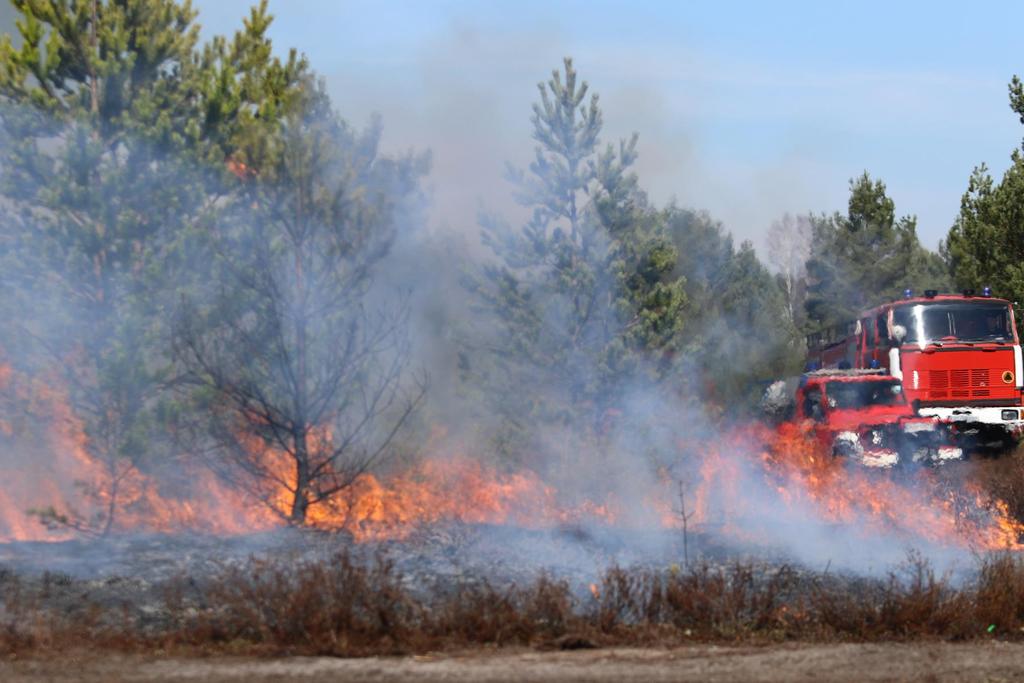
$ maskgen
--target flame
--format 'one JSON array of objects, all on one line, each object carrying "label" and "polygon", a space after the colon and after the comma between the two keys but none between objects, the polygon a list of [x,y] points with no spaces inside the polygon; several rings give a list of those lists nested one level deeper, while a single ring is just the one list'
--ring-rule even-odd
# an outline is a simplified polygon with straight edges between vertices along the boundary
[{"label": "flame", "polygon": [[[1024,550],[1024,524],[1012,516],[1008,502],[994,498],[968,477],[953,487],[934,470],[924,469],[900,476],[853,467],[827,453],[803,426],[787,423],[775,429],[752,423],[706,443],[679,443],[680,459],[692,463],[691,476],[683,485],[666,470],[644,499],[628,501],[628,507],[614,497],[613,482],[587,499],[572,499],[529,468],[510,471],[463,456],[432,457],[385,474],[363,473],[340,495],[308,508],[307,526],[350,533],[357,541],[407,538],[419,528],[439,523],[508,524],[537,529],[584,522],[613,525],[647,519],[666,528],[709,529],[737,540],[758,541],[748,521],[764,514],[744,491],[752,476],[777,507],[795,514],[811,514],[823,522],[855,526],[866,534],[883,532],[963,548]],[[175,532],[189,530],[232,535],[284,525],[292,500],[295,467],[282,453],[251,443],[252,450],[276,476],[258,495],[245,495],[204,468],[184,462],[187,492],[162,485],[160,478],[125,461],[103,462],[94,456],[85,429],[54,380],[27,376],[0,362],[0,399],[18,403],[18,407],[0,405],[0,540],[61,540],[82,532],[101,534],[108,511],[114,511],[109,531]],[[13,418],[28,406],[32,414],[46,416],[48,427],[39,434]],[[442,431],[428,444],[427,452],[445,452],[448,441]],[[312,441],[330,443],[330,430],[312,429]]]},{"label": "flame", "polygon": [[[90,521],[114,507],[112,531],[170,532],[188,530],[230,535],[281,526],[287,518],[295,482],[293,467],[281,453],[249,443],[276,477],[259,496],[246,496],[220,481],[210,470],[196,467],[188,472],[191,496],[177,497],[163,493],[157,479],[123,461],[105,464],[94,457],[82,423],[72,413],[65,395],[48,384],[15,373],[9,366],[0,364],[0,392],[16,393],[18,400],[33,402],[50,423],[46,443],[39,446],[45,457],[25,458],[23,453],[0,459],[0,473],[5,483],[0,489],[0,540],[62,540],[82,531],[100,533],[102,524],[89,528]],[[610,505],[583,501],[575,505],[562,505],[558,491],[531,471],[504,472],[465,457],[427,460],[383,478],[370,473],[360,474],[341,496],[310,507],[305,524],[316,528],[350,532],[358,541],[406,538],[422,525],[455,521],[476,524],[514,524],[529,528],[572,523],[585,518],[613,522],[615,513]],[[16,436],[19,429],[0,418],[0,435]],[[313,430],[312,440],[330,441],[329,430]],[[48,527],[41,524],[39,512],[50,512]]]},{"label": "flame", "polygon": [[324,528],[344,530],[353,534],[357,540],[405,538],[418,527],[441,522],[460,522],[474,524],[512,524],[526,528],[539,528],[575,522],[585,518],[614,521],[615,515],[608,506],[584,502],[573,507],[560,504],[557,490],[545,484],[536,473],[529,471],[506,473],[464,458],[429,460],[383,481],[372,474],[360,475],[344,495],[331,505],[318,507],[310,517],[310,524]]},{"label": "flame", "polygon": [[246,181],[251,179],[257,175],[255,170],[242,161],[233,156],[226,159],[225,164],[228,171],[234,175],[240,180]]},{"label": "flame", "polygon": [[[946,485],[936,469],[923,468],[899,475],[848,464],[844,459],[834,457],[801,425],[788,422],[773,430],[758,424],[737,430],[723,443],[710,445],[711,451],[702,461],[692,514],[694,524],[707,524],[723,517],[724,528],[741,537],[744,518],[757,516],[765,511],[749,509],[736,488],[741,476],[737,469],[743,466],[760,475],[767,490],[773,491],[784,508],[802,513],[811,509],[820,521],[859,527],[865,534],[892,533],[937,544],[984,549],[1024,550],[1024,523],[1012,517],[1007,502],[987,496],[978,484],[967,478],[955,487]],[[677,515],[662,516],[666,524],[681,526]],[[714,504],[728,501],[728,509],[715,509]]]},{"label": "flame", "polygon": [[81,532],[102,533],[111,505],[114,509],[111,531],[141,530],[159,532],[191,530],[228,534],[269,527],[262,512],[256,509],[237,492],[218,481],[210,471],[194,467],[187,472],[195,497],[181,498],[164,495],[156,481],[124,460],[105,463],[90,455],[90,443],[83,426],[70,409],[66,395],[48,382],[16,372],[8,365],[0,364],[0,395],[36,415],[47,415],[47,429],[40,431],[26,424],[15,424],[3,413],[16,414],[10,406],[2,406],[0,418],[0,447],[0,540],[62,540]]}]

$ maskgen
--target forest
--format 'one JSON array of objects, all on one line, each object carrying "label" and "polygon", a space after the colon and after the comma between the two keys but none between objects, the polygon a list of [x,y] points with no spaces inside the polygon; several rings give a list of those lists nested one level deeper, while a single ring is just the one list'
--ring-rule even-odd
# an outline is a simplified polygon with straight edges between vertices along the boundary
[{"label": "forest", "polygon": [[[1010,139],[1011,167],[995,179],[984,165],[965,170],[961,209],[936,253],[921,245],[915,219],[889,197],[884,179],[851,168],[848,205],[820,215],[803,211],[765,219],[767,249],[761,254],[702,208],[652,202],[634,168],[643,130],[621,141],[604,136],[599,77],[568,57],[535,83],[502,84],[522,92],[522,116],[530,121],[533,161],[498,178],[521,209],[512,216],[482,209],[475,244],[427,229],[429,148],[392,156],[379,152],[387,122],[354,127],[300,49],[281,50],[267,37],[272,18],[265,0],[254,7],[233,35],[201,39],[197,12],[178,0],[16,1],[18,32],[0,41],[0,437],[9,445],[44,439],[55,418],[45,392],[57,391],[102,476],[81,487],[88,506],[33,510],[42,523],[99,535],[116,527],[129,485],[141,471],[183,491],[196,470],[291,525],[313,523],[364,475],[415,461],[438,438],[457,442],[497,469],[528,467],[556,479],[589,462],[621,473],[623,451],[666,467],[663,444],[684,432],[707,432],[751,416],[767,384],[804,368],[804,336],[843,322],[863,308],[912,290],[990,287],[1011,302],[1024,298],[1024,156]],[[1009,106],[1024,121],[1024,83],[1014,75],[1009,83]]]}]

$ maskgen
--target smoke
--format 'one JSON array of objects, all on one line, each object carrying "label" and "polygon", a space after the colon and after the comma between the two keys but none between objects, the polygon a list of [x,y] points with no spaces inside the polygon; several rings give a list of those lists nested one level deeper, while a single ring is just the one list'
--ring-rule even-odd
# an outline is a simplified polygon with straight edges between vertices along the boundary
[{"label": "smoke", "polygon": [[[903,558],[909,546],[921,549],[945,568],[959,552],[916,535],[913,527],[886,529],[863,509],[837,520],[827,513],[828,502],[807,496],[806,479],[773,480],[756,440],[734,438],[742,426],[730,407],[708,401],[697,349],[681,348],[673,358],[648,358],[605,389],[607,410],[573,404],[563,379],[526,366],[520,392],[495,411],[487,388],[468,379],[482,362],[480,355],[504,333],[487,307],[463,283],[493,260],[477,239],[482,208],[516,227],[529,216],[501,177],[505,161],[521,167],[530,160],[529,106],[536,81],[546,77],[567,46],[560,28],[502,37],[457,22],[446,26],[422,47],[415,72],[404,77],[416,90],[400,93],[351,72],[327,72],[327,82],[345,113],[385,109],[384,150],[432,149],[433,169],[427,178],[399,191],[386,179],[363,188],[399,204],[384,226],[390,244],[351,290],[319,289],[303,304],[294,294],[264,304],[282,307],[275,324],[297,319],[300,304],[337,316],[311,325],[321,352],[312,371],[332,374],[336,340],[353,318],[333,307],[346,295],[370,313],[402,303],[401,338],[379,361],[409,353],[408,368],[423,368],[430,376],[429,391],[393,459],[372,471],[400,470],[412,456],[443,461],[454,455],[496,464],[499,474],[528,469],[554,490],[562,507],[585,511],[575,520],[588,542],[604,543],[610,528],[622,531],[607,553],[614,558],[677,558],[682,517],[691,518],[696,547],[716,545],[863,572],[881,572]],[[0,276],[5,302],[4,360],[29,382],[59,382],[61,391],[88,390],[66,398],[87,446],[29,442],[52,423],[54,408],[46,406],[27,429],[10,427],[2,451],[7,472],[34,468],[28,487],[55,480],[62,490],[39,505],[73,503],[84,510],[70,520],[94,534],[112,482],[135,482],[131,497],[115,502],[146,524],[146,508],[215,499],[228,513],[253,506],[224,474],[224,440],[214,449],[209,434],[200,434],[186,453],[167,425],[180,426],[187,411],[224,411],[224,395],[285,360],[252,352],[242,343],[277,330],[274,324],[248,327],[259,306],[240,311],[234,328],[214,330],[224,354],[194,358],[191,374],[222,394],[198,403],[170,401],[160,391],[183,380],[166,323],[180,315],[211,316],[211,309],[249,302],[218,279],[241,264],[270,266],[257,274],[294,287],[291,255],[260,251],[280,244],[243,231],[261,219],[245,208],[233,215],[151,214],[156,198],[170,189],[212,185],[219,169],[196,168],[181,158],[150,157],[157,170],[137,177],[127,198],[122,188],[92,188],[94,206],[120,206],[127,200],[138,223],[150,227],[158,255],[169,255],[188,229],[242,231],[228,250],[189,250],[140,294],[133,278],[156,261],[132,262],[113,276],[117,305],[103,309],[103,325],[69,293],[89,289],[92,263],[50,266],[52,279],[29,279],[22,268],[5,269]],[[638,172],[655,210],[675,194],[711,206],[733,170],[702,162],[699,146],[659,88],[618,75],[608,86],[590,75],[608,118],[602,140],[612,141],[640,129]],[[765,330],[733,316],[707,321],[710,338],[726,338],[734,374],[754,372],[763,361],[744,347],[757,345]],[[56,232],[40,235],[34,223],[53,216],[26,217],[5,210],[4,263],[35,262]],[[746,212],[773,216],[797,203],[780,190],[800,186],[784,173],[751,171]],[[542,337],[563,338],[571,326],[560,300],[543,301]],[[598,360],[572,357],[574,380],[593,385],[605,371]],[[587,555],[575,547],[544,543],[543,562],[572,563]],[[207,529],[220,532],[261,528],[267,517],[241,515]],[[35,395],[20,395],[5,382],[11,414],[24,414],[25,404],[42,405]],[[50,350],[26,340],[25,331],[68,343],[45,359]],[[218,385],[205,363],[227,357],[233,366]],[[213,464],[223,488],[209,489],[194,467]],[[91,449],[96,465],[65,464],[73,448]],[[177,513],[156,528],[174,532],[198,521]],[[529,446],[510,447],[505,438],[510,418]],[[659,362],[673,364],[665,382],[653,382],[648,375]],[[618,280],[599,282],[611,302],[619,299]],[[684,276],[710,278],[706,263],[696,263]],[[499,374],[526,357],[510,357],[488,370]],[[148,445],[146,458],[123,457],[142,440]],[[1,492],[11,494],[27,480],[11,475]],[[363,366],[348,377],[350,389],[367,380]],[[392,152],[373,162],[398,167],[401,155]],[[365,140],[356,136],[344,144],[361,148]],[[193,297],[192,308],[182,307],[183,292]],[[246,450],[246,442],[237,438],[230,448]],[[19,509],[36,504],[17,498]]]},{"label": "smoke", "polygon": [[[472,233],[479,202],[501,209],[512,208],[496,182],[505,159],[521,165],[529,154],[524,93],[567,54],[573,54],[591,79],[600,83],[612,139],[640,130],[640,167],[652,198],[708,208],[741,239],[760,241],[772,218],[786,212],[827,211],[844,204],[846,180],[865,167],[888,181],[901,206],[920,216],[922,241],[933,248],[954,219],[970,168],[983,160],[990,163],[1004,158],[1007,140],[1017,139],[1016,120],[1004,107],[1008,66],[967,67],[960,58],[939,71],[932,64],[912,65],[877,67],[879,41],[838,56],[833,51],[861,43],[821,38],[842,33],[871,13],[852,12],[830,29],[809,28],[807,13],[784,9],[762,18],[764,30],[752,31],[715,13],[641,4],[626,12],[606,6],[583,11],[578,6],[446,6],[429,10],[408,4],[379,8],[321,4],[271,6],[278,16],[273,35],[279,48],[298,44],[323,74],[343,114],[360,123],[379,111],[388,123],[388,151],[425,146],[435,151],[433,226]],[[235,25],[248,1],[199,3],[203,21],[213,29]],[[907,44],[896,36],[919,34],[918,16],[911,31],[892,16],[890,50]],[[943,58],[931,50],[918,50],[930,60]],[[878,27],[865,25],[863,34],[877,35]],[[950,54],[978,54],[968,47]]]},{"label": "smoke", "polygon": [[[726,547],[729,552],[799,563],[812,568],[881,575],[916,551],[941,571],[960,572],[970,570],[970,554],[963,551],[974,539],[962,537],[928,473],[905,474],[869,472],[855,463],[842,464],[801,438],[781,439],[773,430],[707,413],[707,403],[645,388],[626,393],[621,416],[607,439],[606,449],[591,449],[574,458],[559,482],[566,491],[620,503],[619,524],[645,539],[634,551],[656,561],[679,560],[683,530],[682,517],[687,515],[691,552],[697,555]],[[978,511],[987,522],[992,521],[985,510]]]}]

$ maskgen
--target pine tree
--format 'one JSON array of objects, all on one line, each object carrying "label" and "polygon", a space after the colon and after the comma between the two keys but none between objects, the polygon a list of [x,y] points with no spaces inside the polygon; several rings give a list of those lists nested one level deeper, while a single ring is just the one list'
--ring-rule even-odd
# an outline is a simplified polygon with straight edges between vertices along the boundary
[{"label": "pine tree", "polygon": [[200,50],[195,15],[189,4],[163,0],[77,0],[62,3],[17,1],[21,47],[15,48],[9,35],[0,40],[0,89],[4,158],[2,191],[6,201],[3,220],[4,304],[11,307],[3,333],[3,346],[28,365],[55,367],[77,418],[83,422],[89,453],[108,469],[104,490],[93,492],[105,507],[75,525],[102,534],[114,525],[119,483],[152,454],[159,442],[155,412],[168,361],[164,324],[174,292],[166,269],[181,261],[182,240],[199,224],[211,222],[210,212],[234,179],[224,163],[242,148],[258,114],[262,127],[301,80],[306,64],[293,56],[284,63],[272,57],[265,32],[270,20],[263,2],[230,45],[221,38]]},{"label": "pine tree", "polygon": [[[984,163],[974,169],[962,198],[960,213],[942,245],[942,251],[958,287],[980,290],[983,286],[991,286],[994,294],[1015,301],[1024,301],[1024,213],[1024,157],[1020,148],[1011,153],[1011,163],[999,183],[995,182]],[[1011,108],[1024,124],[1024,85],[1018,77],[1014,76],[1009,86]],[[1022,315],[1017,315],[1018,326],[1022,325]]]},{"label": "pine tree", "polygon": [[643,372],[654,378],[660,373],[657,361],[674,348],[682,325],[681,311],[685,302],[681,279],[672,275],[677,255],[657,212],[651,210],[631,168],[636,158],[637,137],[601,148],[602,115],[596,94],[587,99],[589,85],[579,80],[571,59],[545,83],[538,84],[540,100],[533,107],[533,138],[537,145],[528,173],[510,167],[508,176],[516,188],[517,201],[532,211],[531,219],[517,232],[493,215],[482,219],[483,239],[497,259],[467,282],[478,298],[484,326],[493,326],[498,333],[482,345],[486,351],[463,365],[481,387],[489,405],[512,426],[518,444],[529,438],[529,422],[596,425],[617,402],[617,386]]},{"label": "pine tree", "polygon": [[311,83],[307,102],[283,118],[266,148],[277,153],[263,156],[258,175],[248,180],[234,204],[222,212],[218,230],[207,234],[206,251],[214,256],[211,281],[193,293],[178,312],[174,333],[175,359],[183,371],[179,379],[189,407],[179,425],[197,447],[211,453],[217,472],[291,524],[305,524],[312,508],[336,505],[355,479],[396,450],[394,440],[423,398],[424,382],[407,372],[410,358],[405,331],[407,308],[366,304],[371,277],[392,244],[398,226],[417,199],[418,180],[427,170],[428,157],[381,158],[378,154],[379,124],[358,135],[334,114],[321,87]]},{"label": "pine tree", "polygon": [[808,281],[806,306],[809,328],[821,329],[851,320],[863,309],[898,296],[904,289],[947,288],[948,278],[939,256],[921,246],[916,233],[916,218],[910,215],[896,219],[894,201],[888,197],[883,181],[874,181],[866,173],[850,182],[850,197],[847,214],[814,217],[811,255],[807,263]]}]

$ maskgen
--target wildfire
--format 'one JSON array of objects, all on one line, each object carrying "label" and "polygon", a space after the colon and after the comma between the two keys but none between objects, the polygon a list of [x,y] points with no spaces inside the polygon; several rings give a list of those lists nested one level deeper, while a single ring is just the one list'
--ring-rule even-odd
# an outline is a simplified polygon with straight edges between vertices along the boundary
[{"label": "wildfire", "polygon": [[189,472],[194,496],[184,499],[163,494],[157,481],[121,458],[105,464],[89,454],[89,441],[80,420],[72,413],[64,393],[53,388],[56,384],[16,373],[8,365],[0,365],[0,393],[5,401],[20,402],[32,415],[45,416],[45,429],[38,429],[29,424],[12,424],[5,415],[15,412],[5,405],[0,412],[0,540],[61,540],[79,533],[100,534],[109,531],[144,530],[154,532],[171,532],[185,529],[215,533],[240,533],[265,527],[262,517],[239,493],[223,485],[208,471],[198,468]]},{"label": "wildfire", "polygon": [[607,507],[587,502],[574,506],[561,505],[557,489],[545,484],[536,473],[525,471],[507,474],[464,458],[430,460],[383,480],[371,474],[360,475],[346,493],[330,505],[321,506],[310,515],[310,524],[323,528],[345,530],[362,540],[406,537],[418,527],[441,522],[460,522],[476,524],[513,524],[521,527],[536,528],[571,523],[584,518],[613,521],[615,516]]},{"label": "wildfire", "polygon": [[[5,365],[0,365],[0,391],[14,400],[33,402],[38,414],[49,416],[47,432],[36,446],[40,457],[26,457],[17,438],[19,428],[0,418],[0,436],[12,442],[0,451],[0,471],[4,476],[0,492],[0,540],[60,540],[81,532],[128,531],[169,532],[184,530],[231,534],[263,530],[284,524],[295,477],[286,458],[268,448],[261,451],[266,465],[276,472],[271,488],[255,497],[242,494],[205,469],[196,467],[188,473],[190,495],[178,497],[164,493],[157,480],[124,460],[106,464],[90,455],[89,441],[82,425],[69,408],[65,395],[45,383],[18,375]],[[561,503],[558,491],[529,470],[506,473],[466,458],[431,459],[383,478],[367,473],[359,475],[342,495],[310,508],[305,522],[312,527],[350,532],[357,540],[404,538],[421,526],[441,522],[508,524],[536,528],[588,518],[612,522],[615,516],[610,507],[585,501],[572,506]],[[317,432],[315,439],[331,439],[328,432]],[[104,527],[110,514],[110,529]]]},{"label": "wildfire", "polygon": [[[1010,516],[1008,504],[1001,500],[987,498],[976,483],[963,480],[956,488],[945,485],[934,469],[922,468],[898,475],[855,466],[831,455],[798,424],[786,423],[774,430],[757,424],[735,432],[729,441],[716,446],[703,462],[692,514],[696,523],[712,521],[724,512],[715,510],[713,502],[729,501],[724,521],[743,528],[736,522],[765,512],[747,508],[736,486],[741,477],[737,470],[746,459],[749,471],[757,472],[786,509],[803,512],[810,511],[821,521],[841,525],[855,525],[867,534],[891,533],[944,545],[958,545],[981,549],[1005,549],[1024,550],[1024,524]],[[679,521],[668,518],[666,522],[678,525]]]},{"label": "wildfire", "polygon": [[[983,549],[1024,549],[1024,525],[1012,516],[1007,502],[991,498],[970,480],[951,488],[929,468],[899,476],[852,467],[824,452],[800,426],[788,423],[774,430],[756,423],[710,443],[678,445],[694,465],[683,486],[667,473],[644,500],[630,501],[630,511],[645,507],[667,529],[688,524],[690,530],[708,529],[737,539],[757,541],[746,520],[763,515],[764,498],[747,496],[751,480],[771,497],[771,504],[794,514],[810,514],[827,523],[856,526],[866,534],[886,532],[940,544]],[[94,457],[81,422],[72,414],[65,396],[41,380],[25,377],[0,363],[0,395],[49,417],[46,433],[31,433],[5,416],[17,411],[0,409],[0,540],[58,540],[77,534],[134,531],[167,532],[194,530],[217,534],[235,534],[272,528],[286,523],[293,476],[287,459],[269,449],[264,452],[266,464],[277,472],[270,489],[257,496],[244,494],[197,465],[187,472],[188,492],[166,490],[155,476],[123,460],[105,464]],[[624,514],[612,491],[569,503],[558,489],[531,470],[505,471],[468,457],[433,457],[386,475],[360,474],[341,495],[309,507],[306,525],[350,533],[357,541],[405,538],[422,526],[455,521],[476,524],[510,524],[533,529],[583,522],[613,525],[641,516]],[[316,432],[316,439],[331,439],[328,432]]]}]

